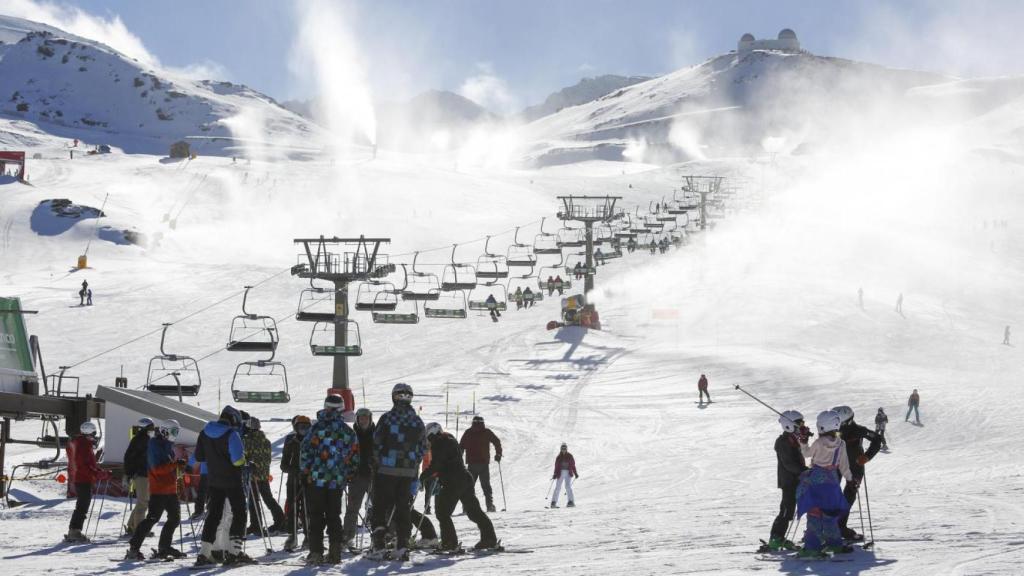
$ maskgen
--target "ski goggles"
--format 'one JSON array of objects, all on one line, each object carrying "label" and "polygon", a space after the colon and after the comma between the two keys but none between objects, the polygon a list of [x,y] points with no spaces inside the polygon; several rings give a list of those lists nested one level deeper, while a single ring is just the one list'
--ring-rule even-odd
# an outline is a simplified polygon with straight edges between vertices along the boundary
[{"label": "ski goggles", "polygon": [[400,392],[393,395],[394,399],[405,401],[411,401],[413,397],[413,394],[405,392]]}]

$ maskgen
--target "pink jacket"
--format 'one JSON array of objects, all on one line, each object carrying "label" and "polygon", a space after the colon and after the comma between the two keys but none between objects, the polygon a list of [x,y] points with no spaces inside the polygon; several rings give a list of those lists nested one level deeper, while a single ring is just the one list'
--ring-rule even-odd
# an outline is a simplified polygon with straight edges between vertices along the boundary
[{"label": "pink jacket", "polygon": [[563,460],[566,464],[571,475],[578,476],[574,459],[571,453],[566,452],[564,455],[560,453],[556,458],[554,468],[553,477],[556,478],[560,475],[562,468]]}]

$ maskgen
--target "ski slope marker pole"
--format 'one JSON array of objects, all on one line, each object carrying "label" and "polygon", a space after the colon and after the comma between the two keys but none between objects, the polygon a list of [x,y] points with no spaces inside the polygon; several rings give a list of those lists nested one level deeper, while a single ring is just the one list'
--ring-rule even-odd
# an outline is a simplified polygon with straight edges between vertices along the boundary
[{"label": "ski slope marker pole", "polygon": [[503,512],[507,510],[507,503],[504,486],[502,470],[500,461],[498,461],[499,475],[500,484],[501,484],[503,503]]},{"label": "ski slope marker pole", "polygon": [[747,395],[756,401],[769,409],[782,417],[782,413],[777,410],[768,404],[764,402],[755,396],[744,389],[738,384],[736,384],[735,389],[740,391]]}]

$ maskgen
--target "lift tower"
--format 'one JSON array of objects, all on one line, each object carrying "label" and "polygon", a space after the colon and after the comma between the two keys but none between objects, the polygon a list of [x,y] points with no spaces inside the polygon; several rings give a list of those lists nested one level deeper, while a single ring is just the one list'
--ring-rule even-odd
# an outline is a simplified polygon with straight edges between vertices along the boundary
[{"label": "lift tower", "polygon": [[[334,327],[334,347],[320,347],[321,355],[333,356],[332,388],[340,391],[344,399],[346,410],[354,409],[354,400],[349,383],[348,358],[351,354],[346,326],[349,322],[348,287],[351,282],[366,281],[382,278],[395,271],[395,264],[389,264],[387,255],[379,253],[381,246],[390,243],[390,238],[367,238],[363,236],[356,238],[325,238],[322,234],[319,238],[305,239],[295,239],[293,243],[302,245],[304,251],[299,254],[299,263],[292,267],[291,274],[301,278],[334,283],[334,313],[330,320]],[[301,310],[297,318],[301,319]]]},{"label": "lift tower", "polygon": [[558,196],[563,204],[563,209],[556,214],[560,220],[584,222],[585,230],[585,251],[586,261],[584,295],[593,290],[595,272],[593,226],[595,222],[606,223],[619,216],[615,211],[616,200],[621,200],[621,196],[570,196]]},{"label": "lift tower", "polygon": [[707,212],[708,196],[714,198],[718,193],[720,189],[721,183],[724,177],[718,176],[701,176],[687,175],[683,177],[685,181],[684,192],[689,192],[692,194],[698,194],[700,198],[699,211],[699,229],[705,230],[707,223]]}]

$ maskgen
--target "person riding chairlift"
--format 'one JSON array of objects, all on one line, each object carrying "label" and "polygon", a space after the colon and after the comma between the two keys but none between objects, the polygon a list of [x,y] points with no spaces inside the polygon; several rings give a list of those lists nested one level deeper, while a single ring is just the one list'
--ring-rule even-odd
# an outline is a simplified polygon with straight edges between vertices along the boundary
[{"label": "person riding chairlift", "polygon": [[498,309],[498,304],[496,299],[493,294],[489,294],[485,302],[486,307],[489,312],[493,322],[498,322],[498,318],[502,315]]}]

